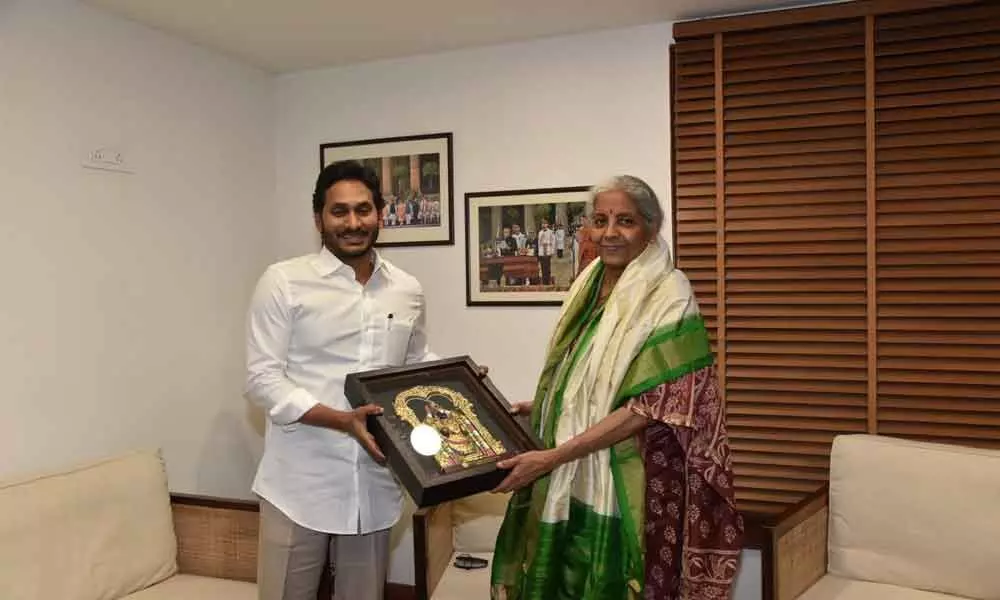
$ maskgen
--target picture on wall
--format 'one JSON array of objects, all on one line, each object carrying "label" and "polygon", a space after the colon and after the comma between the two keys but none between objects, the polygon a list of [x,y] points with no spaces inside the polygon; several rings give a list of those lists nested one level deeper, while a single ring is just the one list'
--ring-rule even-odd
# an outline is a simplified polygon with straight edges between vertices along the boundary
[{"label": "picture on wall", "polygon": [[373,169],[379,179],[385,204],[381,216],[382,226],[376,246],[382,247],[391,246],[454,245],[453,208],[453,153],[451,132],[419,135],[328,143],[320,144],[320,168],[339,160],[357,160]]},{"label": "picture on wall", "polygon": [[465,194],[467,261],[466,286],[468,306],[527,305],[560,305],[576,276],[597,256],[586,233],[590,218],[589,186],[469,193]]}]

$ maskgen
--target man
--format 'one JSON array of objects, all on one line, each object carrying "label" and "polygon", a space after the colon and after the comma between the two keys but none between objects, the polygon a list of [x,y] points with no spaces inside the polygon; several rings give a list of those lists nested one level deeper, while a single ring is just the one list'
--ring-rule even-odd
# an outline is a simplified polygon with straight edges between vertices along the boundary
[{"label": "man", "polygon": [[519,255],[523,254],[522,250],[524,249],[527,241],[527,236],[522,232],[519,224],[516,223],[512,225],[512,232],[511,236],[515,242],[516,246],[515,254]]},{"label": "man", "polygon": [[538,248],[537,253],[541,269],[542,285],[551,285],[551,263],[552,257],[555,253],[555,247],[556,241],[554,232],[550,229],[548,220],[542,219],[542,229],[538,232],[537,244]]},{"label": "man", "polygon": [[335,600],[382,600],[389,558],[389,531],[401,514],[401,490],[384,464],[384,456],[366,428],[366,416],[381,412],[373,405],[352,409],[344,394],[345,376],[350,372],[436,359],[426,344],[424,296],[419,281],[382,258],[373,248],[379,232],[384,202],[376,174],[355,161],[343,161],[326,166],[317,179],[313,199],[314,223],[323,241],[319,252],[270,265],[259,281],[250,307],[247,340],[247,397],[267,411],[266,447],[252,488],[261,499],[261,525],[258,576],[260,600],[315,600],[323,569],[333,567]]},{"label": "man", "polygon": [[502,256],[513,256],[517,254],[517,248],[518,248],[516,240],[512,235],[510,227],[503,227],[501,236],[502,244],[498,246]]},{"label": "man", "polygon": [[420,214],[420,205],[415,192],[411,190],[407,192],[408,198],[406,212],[406,225],[417,225]]},{"label": "man", "polygon": [[557,222],[555,232],[555,240],[556,256],[560,259],[562,259],[564,255],[566,235],[566,232],[561,222]]}]

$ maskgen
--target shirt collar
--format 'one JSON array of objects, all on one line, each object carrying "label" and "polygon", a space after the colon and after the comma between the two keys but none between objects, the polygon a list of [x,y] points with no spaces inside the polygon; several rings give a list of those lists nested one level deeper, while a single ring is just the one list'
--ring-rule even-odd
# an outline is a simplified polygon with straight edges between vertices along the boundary
[{"label": "shirt collar", "polygon": [[[353,269],[338,258],[324,245],[317,254],[313,257],[312,264],[319,274],[323,276],[328,276],[341,271],[354,277]],[[373,249],[374,263],[373,275],[381,271],[389,272],[389,264],[382,259],[379,252]]]}]

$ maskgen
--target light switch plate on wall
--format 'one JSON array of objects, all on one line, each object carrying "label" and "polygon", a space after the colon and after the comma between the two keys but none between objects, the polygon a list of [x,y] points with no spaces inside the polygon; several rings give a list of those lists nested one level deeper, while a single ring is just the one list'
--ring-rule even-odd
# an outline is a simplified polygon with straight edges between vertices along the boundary
[{"label": "light switch plate on wall", "polygon": [[100,147],[89,152],[82,163],[83,168],[87,168],[127,173],[132,173],[135,171],[129,165],[123,152],[114,148]]}]

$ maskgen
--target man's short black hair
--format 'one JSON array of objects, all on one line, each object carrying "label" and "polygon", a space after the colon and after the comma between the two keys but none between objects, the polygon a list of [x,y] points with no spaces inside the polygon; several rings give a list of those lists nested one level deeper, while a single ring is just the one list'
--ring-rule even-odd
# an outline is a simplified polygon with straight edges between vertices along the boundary
[{"label": "man's short black hair", "polygon": [[317,179],[313,199],[313,209],[315,214],[322,213],[325,203],[326,192],[339,181],[352,180],[361,182],[371,191],[373,200],[376,209],[380,214],[384,206],[384,200],[382,196],[380,182],[375,172],[358,161],[354,160],[345,160],[331,163],[322,170]]}]

